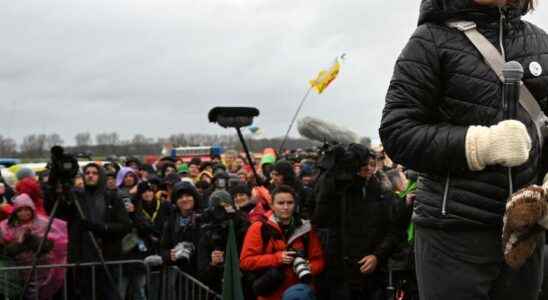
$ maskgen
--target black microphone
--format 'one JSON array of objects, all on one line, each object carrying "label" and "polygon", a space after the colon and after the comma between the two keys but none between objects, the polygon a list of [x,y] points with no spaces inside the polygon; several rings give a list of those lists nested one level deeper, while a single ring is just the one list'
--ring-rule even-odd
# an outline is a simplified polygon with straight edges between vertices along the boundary
[{"label": "black microphone", "polygon": [[521,81],[523,77],[524,71],[522,66],[519,62],[515,61],[511,61],[505,63],[502,71],[504,79],[503,86],[503,106],[504,118],[505,120],[514,119],[517,117],[517,112],[520,95],[520,87]]}]

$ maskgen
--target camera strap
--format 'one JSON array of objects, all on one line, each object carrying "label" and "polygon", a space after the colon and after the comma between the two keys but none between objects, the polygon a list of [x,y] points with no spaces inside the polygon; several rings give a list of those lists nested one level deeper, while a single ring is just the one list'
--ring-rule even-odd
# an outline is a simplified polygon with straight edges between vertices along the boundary
[{"label": "camera strap", "polygon": [[[475,22],[471,21],[452,21],[446,23],[448,27],[457,29],[465,34],[465,35],[481,54],[487,63],[502,82],[504,79],[502,71],[505,63],[505,59],[498,50],[484,35],[480,33]],[[519,102],[521,106],[527,113],[534,122],[541,148],[543,147],[544,133],[546,130],[548,123],[548,117],[545,115],[540,106],[528,88],[521,81],[520,90],[520,95]]]},{"label": "camera strap", "polygon": [[[283,238],[282,237],[279,232],[278,232],[264,221],[260,221],[261,223],[261,238],[263,247],[262,252],[265,253],[269,242],[273,239],[276,240],[280,240]],[[309,237],[309,233],[308,232],[302,236],[304,249],[307,256],[308,256]]]}]

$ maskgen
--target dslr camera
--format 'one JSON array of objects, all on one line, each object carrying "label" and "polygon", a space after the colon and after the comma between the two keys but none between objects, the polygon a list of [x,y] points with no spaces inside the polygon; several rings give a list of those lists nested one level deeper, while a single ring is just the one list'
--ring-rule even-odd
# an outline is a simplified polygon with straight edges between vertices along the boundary
[{"label": "dslr camera", "polygon": [[193,243],[185,241],[184,241],[177,244],[174,249],[175,251],[175,258],[177,261],[181,259],[186,259],[184,260],[190,261],[192,256],[193,255],[195,251],[195,247]]}]

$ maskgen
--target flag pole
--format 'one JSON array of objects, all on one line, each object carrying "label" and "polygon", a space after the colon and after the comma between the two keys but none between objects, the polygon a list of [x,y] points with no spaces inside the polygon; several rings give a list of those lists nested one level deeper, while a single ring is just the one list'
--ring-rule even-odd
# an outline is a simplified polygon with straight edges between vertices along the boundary
[{"label": "flag pole", "polygon": [[279,147],[278,151],[278,155],[280,155],[287,140],[290,132],[298,115],[301,110],[311,91],[313,87],[312,84],[307,90],[300,103],[290,123],[286,133],[283,140]]}]

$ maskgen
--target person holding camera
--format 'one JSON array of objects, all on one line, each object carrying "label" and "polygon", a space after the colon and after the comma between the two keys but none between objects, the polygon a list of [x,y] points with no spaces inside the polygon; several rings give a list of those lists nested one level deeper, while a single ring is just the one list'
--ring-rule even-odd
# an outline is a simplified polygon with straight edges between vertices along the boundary
[{"label": "person holding camera", "polygon": [[[172,205],[155,198],[153,188],[149,182],[144,181],[137,184],[137,193],[132,199],[130,203],[126,203],[126,208],[132,222],[132,232],[125,236],[122,241],[125,254],[125,259],[138,260],[144,260],[152,266],[158,265],[162,263],[159,253],[163,227],[171,211]],[[145,293],[146,273],[142,265],[137,265],[133,264],[124,266],[124,272],[119,285],[122,298],[124,299],[129,286],[133,287],[129,290],[133,291],[132,298],[136,300],[146,299]]]},{"label": "person holding camera", "polygon": [[[232,197],[228,192],[220,190],[213,193],[210,198],[212,203],[212,207],[202,213],[202,218],[205,223],[202,227],[203,234],[200,240],[198,248],[198,278],[209,287],[218,292],[222,292],[222,283],[224,268],[224,257],[229,231],[229,222],[233,220],[236,237],[237,250],[241,250],[242,244],[249,225],[247,212],[241,210],[234,202]],[[246,287],[243,288],[245,293]]]},{"label": "person holding camera", "polygon": [[[72,189],[67,194],[59,192],[58,187],[52,187],[46,205],[46,209],[51,209],[55,201],[60,201],[56,216],[68,222],[68,263],[96,262],[100,261],[97,251],[101,251],[105,260],[115,260],[121,258],[121,238],[131,230],[131,223],[124,204],[115,192],[107,191],[106,186],[106,176],[102,167],[95,163],[89,163],[83,169],[85,189]],[[72,273],[70,277],[73,286],[69,290],[75,293],[75,299],[90,299],[92,294],[91,288],[92,274],[91,268],[81,268],[71,269]],[[96,270],[96,277],[97,297],[103,299],[118,299],[114,297],[115,289],[111,286],[103,269],[99,266]],[[100,249],[96,249],[88,233],[92,233],[96,239]],[[85,218],[81,218],[76,203],[77,201]]]},{"label": "person holding camera", "polygon": [[295,217],[295,192],[290,186],[280,185],[272,193],[272,212],[267,213],[267,220],[263,222],[255,222],[249,229],[245,238],[240,257],[240,266],[242,270],[254,274],[253,290],[258,299],[281,299],[283,292],[295,284],[304,283],[311,284],[313,278],[321,272],[325,266],[320,240],[312,228],[309,221]]},{"label": "person holding camera", "polygon": [[309,219],[311,214],[308,210],[304,210],[305,206],[307,209],[308,207],[307,203],[312,192],[310,189],[304,189],[302,183],[298,177],[295,173],[294,168],[291,162],[287,160],[278,160],[274,165],[273,169],[270,174],[271,178],[271,189],[273,190],[277,188],[282,185],[286,185],[291,187],[294,189],[295,193],[296,208],[295,213],[299,214],[303,218]]},{"label": "person holding camera", "polygon": [[171,201],[175,207],[173,209],[165,224],[162,238],[160,244],[160,253],[164,262],[170,265],[176,265],[183,271],[192,275],[196,274],[197,263],[196,248],[199,242],[200,230],[200,226],[198,223],[198,215],[195,210],[195,206],[199,199],[199,195],[195,188],[191,183],[183,181],[176,183],[171,194]]}]

